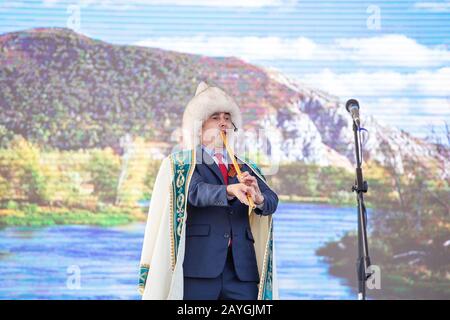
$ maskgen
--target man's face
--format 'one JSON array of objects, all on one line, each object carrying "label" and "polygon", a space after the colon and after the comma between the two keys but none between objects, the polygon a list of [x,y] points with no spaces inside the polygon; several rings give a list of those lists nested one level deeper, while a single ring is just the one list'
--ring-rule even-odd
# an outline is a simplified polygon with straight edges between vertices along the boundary
[{"label": "man's face", "polygon": [[221,112],[219,113],[214,113],[205,121],[202,126],[202,144],[207,146],[214,147],[223,147],[223,142],[220,136],[220,130],[224,131],[232,129],[231,115],[229,113]]}]

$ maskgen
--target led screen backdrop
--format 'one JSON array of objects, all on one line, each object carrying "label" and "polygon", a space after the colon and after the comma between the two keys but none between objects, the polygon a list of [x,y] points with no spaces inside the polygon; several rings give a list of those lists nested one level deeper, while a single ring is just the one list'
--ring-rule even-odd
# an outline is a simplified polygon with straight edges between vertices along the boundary
[{"label": "led screen backdrop", "polygon": [[365,196],[368,213],[369,250],[376,273],[368,293],[369,299],[450,299],[450,207],[449,203],[450,115],[450,1],[308,1],[261,0],[241,1],[185,0],[87,1],[32,0],[0,2],[0,299],[138,299],[138,268],[147,213],[155,177],[162,159],[178,145],[183,110],[201,80],[221,87],[236,99],[243,114],[242,140],[250,157],[264,168],[270,185],[278,192],[281,202],[273,218],[281,299],[356,299],[356,199],[350,188],[354,182],[355,154],[351,119],[344,106],[348,98],[358,99],[364,129],[363,170],[370,189]]}]

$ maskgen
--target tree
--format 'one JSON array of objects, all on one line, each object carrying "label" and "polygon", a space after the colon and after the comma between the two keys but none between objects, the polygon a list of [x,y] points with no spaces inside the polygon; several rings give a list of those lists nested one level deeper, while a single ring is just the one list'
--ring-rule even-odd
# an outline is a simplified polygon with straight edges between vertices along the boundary
[{"label": "tree", "polygon": [[20,136],[15,136],[9,145],[9,149],[0,149],[0,161],[1,165],[0,172],[1,179],[0,180],[1,188],[6,193],[2,193],[2,200],[15,198],[38,204],[44,204],[48,202],[48,185],[46,176],[40,162],[40,151],[37,147],[30,143]]},{"label": "tree", "polygon": [[120,158],[115,154],[111,148],[107,148],[103,150],[94,150],[86,169],[89,173],[91,177],[91,182],[94,187],[94,194],[97,195],[100,200],[107,203],[114,203],[116,198],[118,179],[120,171]]}]

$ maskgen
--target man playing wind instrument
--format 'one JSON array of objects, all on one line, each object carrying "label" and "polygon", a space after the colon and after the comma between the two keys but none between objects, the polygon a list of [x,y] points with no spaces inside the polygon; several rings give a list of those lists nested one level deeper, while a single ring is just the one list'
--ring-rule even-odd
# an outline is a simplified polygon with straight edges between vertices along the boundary
[{"label": "man playing wind instrument", "polygon": [[267,184],[259,168],[253,163],[242,157],[234,155],[229,143],[235,140],[235,131],[243,126],[239,108],[232,98],[219,88],[200,82],[195,95],[188,104],[183,116],[183,129],[185,150],[175,152],[163,160],[154,185],[141,256],[139,286],[144,299],[190,299],[215,300],[220,299],[245,300],[258,299],[263,300],[278,299],[278,292],[273,233],[272,216],[278,206],[278,197]]}]

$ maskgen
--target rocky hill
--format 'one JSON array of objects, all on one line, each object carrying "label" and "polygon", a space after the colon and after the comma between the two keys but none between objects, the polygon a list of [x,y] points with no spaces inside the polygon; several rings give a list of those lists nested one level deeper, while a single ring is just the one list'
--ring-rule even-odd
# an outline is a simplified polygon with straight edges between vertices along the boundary
[{"label": "rocky hill", "polygon": [[[354,162],[353,137],[350,118],[340,100],[318,90],[308,88],[276,71],[253,65],[232,57],[216,58],[143,47],[113,45],[78,34],[68,29],[54,28],[42,28],[0,35],[0,125],[7,131],[22,135],[28,139],[45,147],[53,147],[66,150],[110,146],[120,152],[120,139],[129,134],[143,137],[150,141],[176,143],[176,128],[180,127],[184,108],[192,96],[199,81],[203,80],[221,87],[235,98],[242,111],[246,130],[258,130],[263,128],[270,141],[268,153],[282,161],[294,161],[339,166],[351,170]],[[363,124],[370,132],[363,159],[375,159],[383,163],[398,158],[395,162],[400,170],[403,156],[412,157],[434,168],[441,167],[440,175],[448,177],[448,160],[437,152],[434,146],[395,128],[381,126],[373,118],[365,117]],[[261,147],[261,141],[254,136],[247,136],[249,145]],[[168,152],[167,148],[160,150],[161,154]]]}]

